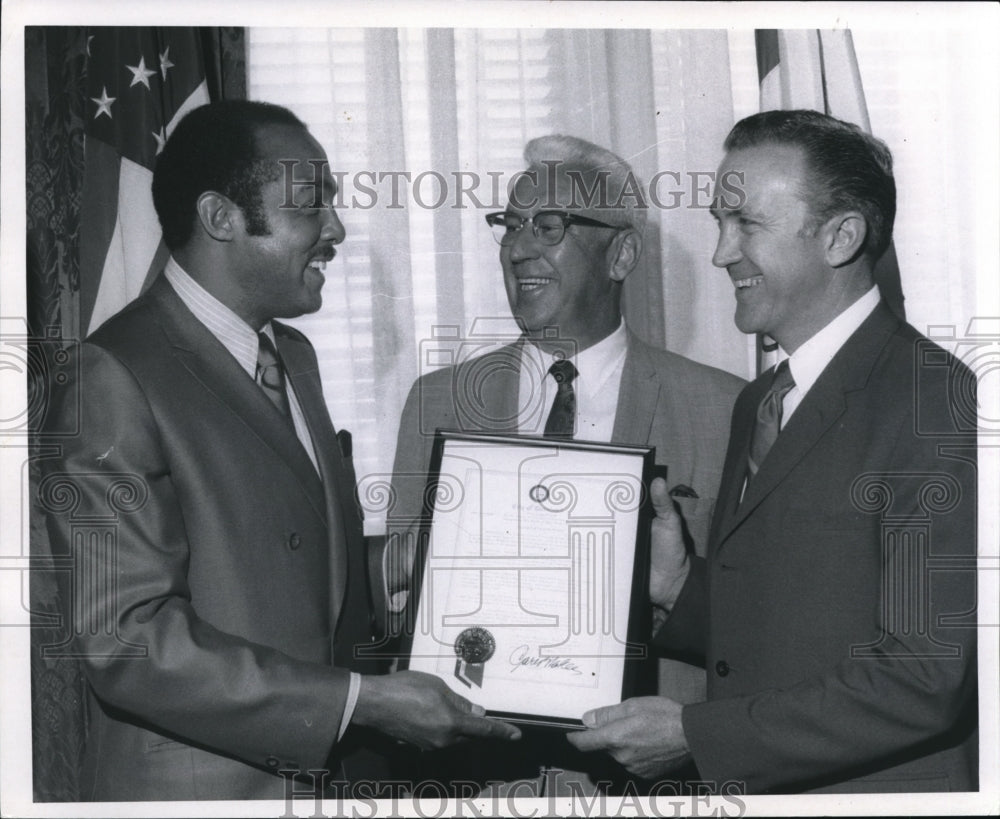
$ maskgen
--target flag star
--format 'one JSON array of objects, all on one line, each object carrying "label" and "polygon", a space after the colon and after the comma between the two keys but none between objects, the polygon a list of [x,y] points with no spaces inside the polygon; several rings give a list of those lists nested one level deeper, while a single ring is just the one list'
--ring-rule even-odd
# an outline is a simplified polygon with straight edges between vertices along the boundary
[{"label": "flag star", "polygon": [[159,132],[152,132],[152,135],[156,141],[157,145],[155,155],[159,155],[164,148],[166,140],[165,130],[162,126]]},{"label": "flag star", "polygon": [[144,58],[142,56],[137,66],[130,66],[126,65],[127,69],[132,72],[133,76],[130,86],[131,87],[141,83],[150,91],[149,77],[155,75],[156,71],[147,69],[145,65]]},{"label": "flag star", "polygon": [[101,114],[106,114],[110,119],[113,118],[111,111],[111,104],[118,98],[110,97],[107,94],[106,86],[102,86],[102,96],[99,98],[91,98],[91,100],[97,104],[98,108],[94,116],[95,121]]},{"label": "flag star", "polygon": [[166,81],[167,71],[170,68],[174,67],[175,64],[169,60],[169,47],[168,45],[163,53],[159,55],[160,63],[160,68],[164,81]]}]

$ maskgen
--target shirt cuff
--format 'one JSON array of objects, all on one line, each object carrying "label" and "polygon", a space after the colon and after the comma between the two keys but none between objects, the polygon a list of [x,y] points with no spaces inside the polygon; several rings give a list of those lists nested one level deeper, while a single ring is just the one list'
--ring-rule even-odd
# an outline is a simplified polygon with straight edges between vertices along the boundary
[{"label": "shirt cuff", "polygon": [[350,675],[349,690],[343,713],[337,738],[338,742],[342,738],[347,729],[352,717],[357,704],[360,689],[361,679],[359,673],[351,672]]}]

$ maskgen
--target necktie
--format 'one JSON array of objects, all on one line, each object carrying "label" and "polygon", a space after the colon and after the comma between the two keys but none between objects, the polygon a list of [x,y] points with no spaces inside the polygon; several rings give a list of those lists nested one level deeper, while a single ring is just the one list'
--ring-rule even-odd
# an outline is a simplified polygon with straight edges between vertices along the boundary
[{"label": "necktie", "polygon": [[258,336],[259,342],[255,380],[270,400],[287,418],[291,417],[285,382],[284,371],[272,341],[265,333],[261,332]]},{"label": "necktie", "polygon": [[784,397],[795,385],[787,359],[780,363],[775,372],[771,387],[758,406],[755,426],[752,434],[748,465],[748,481],[756,474],[777,437],[780,429],[782,414],[782,405]]},{"label": "necktie", "polygon": [[554,378],[557,384],[557,392],[545,426],[544,433],[545,437],[563,438],[568,439],[572,438],[575,430],[576,412],[576,398],[572,383],[578,373],[574,365],[566,359],[560,359],[551,365],[549,372]]}]

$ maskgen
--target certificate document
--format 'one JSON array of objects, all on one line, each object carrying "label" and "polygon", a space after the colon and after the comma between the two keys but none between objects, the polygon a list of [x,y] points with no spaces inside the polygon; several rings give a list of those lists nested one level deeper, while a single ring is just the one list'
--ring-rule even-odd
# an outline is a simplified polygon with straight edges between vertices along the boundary
[{"label": "certificate document", "polygon": [[433,509],[412,603],[409,668],[435,674],[468,699],[507,719],[577,727],[585,710],[618,702],[630,692],[635,662],[645,656],[642,633],[648,583],[649,480],[653,459],[653,449],[509,436],[439,433],[428,497]]}]

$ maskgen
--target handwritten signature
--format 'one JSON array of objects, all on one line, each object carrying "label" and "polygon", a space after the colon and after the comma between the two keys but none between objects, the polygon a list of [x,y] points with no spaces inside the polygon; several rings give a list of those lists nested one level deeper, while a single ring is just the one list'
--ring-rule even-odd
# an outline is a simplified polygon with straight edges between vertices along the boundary
[{"label": "handwritten signature", "polygon": [[528,645],[522,645],[513,650],[509,659],[511,666],[511,673],[522,667],[533,667],[546,669],[561,670],[573,673],[575,675],[583,675],[582,671],[570,658],[557,656],[540,656],[532,655]]}]

